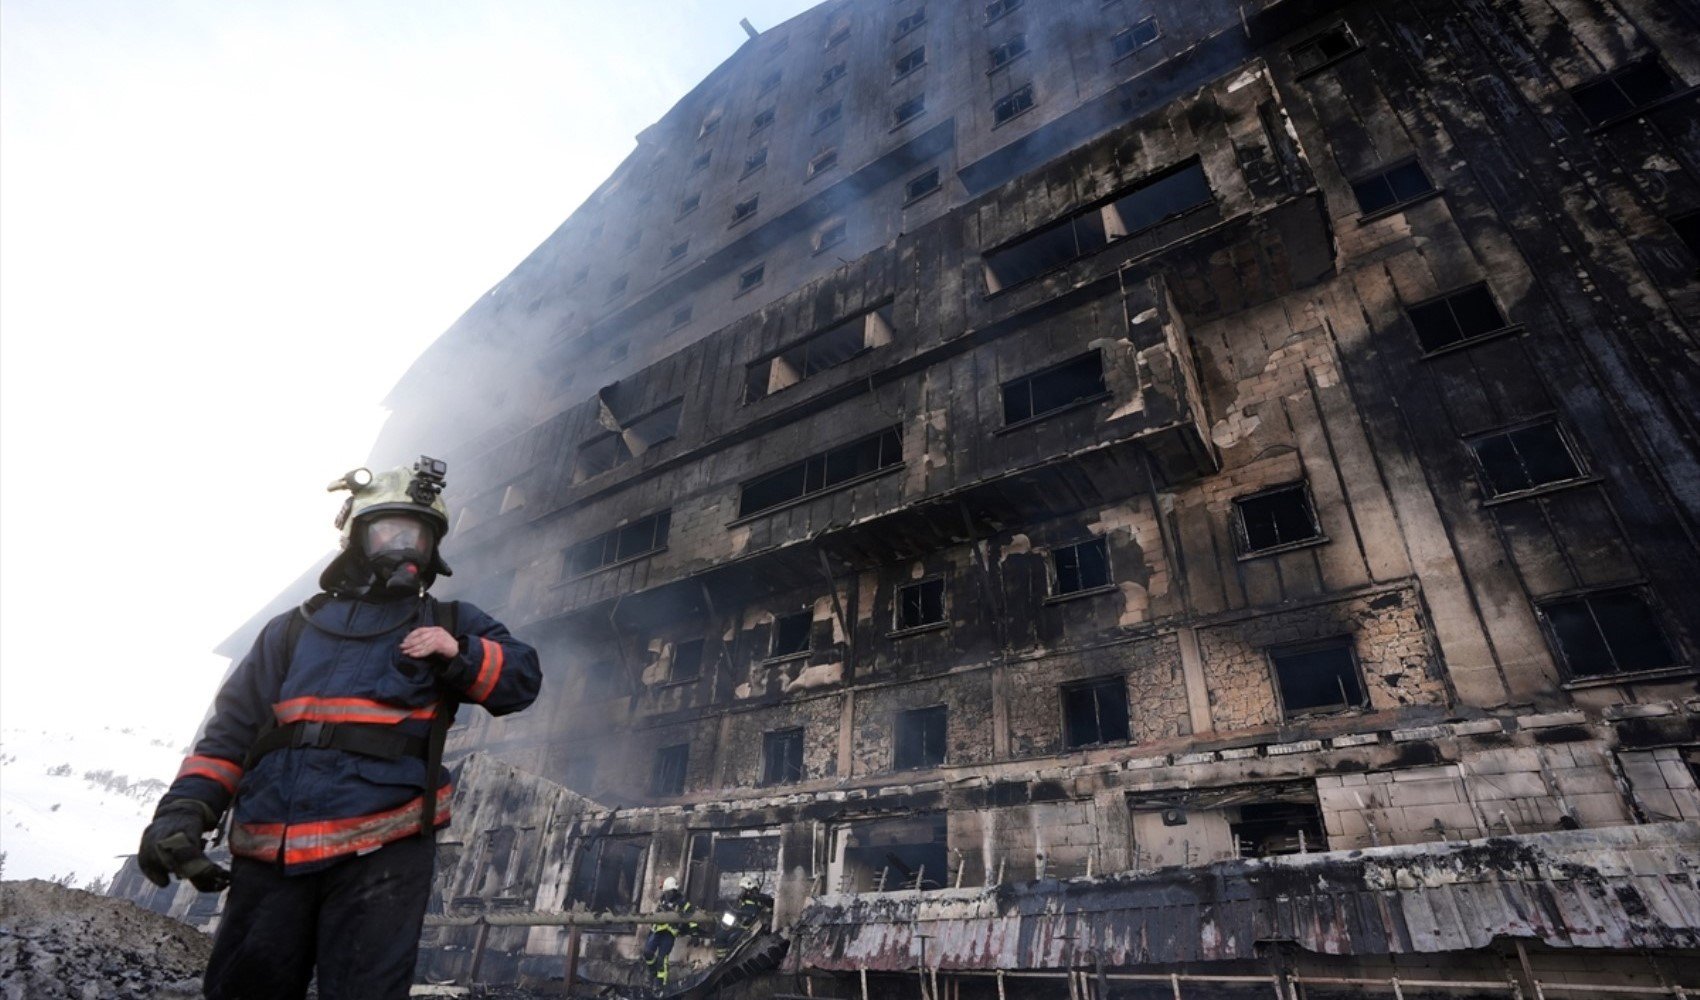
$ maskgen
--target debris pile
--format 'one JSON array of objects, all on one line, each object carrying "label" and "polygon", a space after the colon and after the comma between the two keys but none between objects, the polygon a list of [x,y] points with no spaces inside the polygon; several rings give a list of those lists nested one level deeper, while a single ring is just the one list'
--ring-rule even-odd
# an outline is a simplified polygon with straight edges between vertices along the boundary
[{"label": "debris pile", "polygon": [[162,1000],[190,1000],[201,996],[200,979],[211,949],[210,937],[186,925],[123,900],[68,888],[46,880],[0,882],[0,1000],[107,1000],[111,998],[158,998]]}]

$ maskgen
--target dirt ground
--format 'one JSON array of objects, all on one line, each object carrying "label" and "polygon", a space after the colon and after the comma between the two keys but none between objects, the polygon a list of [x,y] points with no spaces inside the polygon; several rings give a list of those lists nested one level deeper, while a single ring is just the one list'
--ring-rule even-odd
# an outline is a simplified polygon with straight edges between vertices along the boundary
[{"label": "dirt ground", "polygon": [[0,1000],[126,1000],[130,998],[187,999],[200,997],[200,978],[211,949],[211,938],[193,928],[120,899],[101,896],[40,880],[0,882]]}]

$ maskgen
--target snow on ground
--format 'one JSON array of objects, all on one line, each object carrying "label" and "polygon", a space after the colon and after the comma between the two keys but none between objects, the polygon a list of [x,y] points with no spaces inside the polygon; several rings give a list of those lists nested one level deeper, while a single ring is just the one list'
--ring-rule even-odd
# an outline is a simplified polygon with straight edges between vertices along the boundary
[{"label": "snow on ground", "polygon": [[0,730],[0,851],[5,853],[3,874],[7,880],[74,878],[74,885],[84,886],[94,879],[110,879],[121,865],[121,856],[134,852],[142,829],[183,758],[185,739],[135,728],[93,727],[88,731],[66,731],[57,719],[52,726],[10,725]]}]

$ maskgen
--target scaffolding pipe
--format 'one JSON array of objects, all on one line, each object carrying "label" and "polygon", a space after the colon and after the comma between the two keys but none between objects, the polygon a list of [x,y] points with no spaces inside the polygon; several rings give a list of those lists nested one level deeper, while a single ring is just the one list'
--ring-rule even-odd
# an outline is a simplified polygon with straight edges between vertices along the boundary
[{"label": "scaffolding pipe", "polygon": [[615,914],[604,912],[518,912],[457,915],[430,914],[425,917],[425,927],[515,926],[616,927],[653,923],[684,924],[693,923],[701,919],[700,915],[693,916],[676,913],[634,914]]}]

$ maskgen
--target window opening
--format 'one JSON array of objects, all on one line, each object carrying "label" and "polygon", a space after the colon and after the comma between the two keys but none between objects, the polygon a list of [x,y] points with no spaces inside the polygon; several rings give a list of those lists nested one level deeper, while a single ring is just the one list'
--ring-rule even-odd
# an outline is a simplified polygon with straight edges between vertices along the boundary
[{"label": "window opening", "polygon": [[1583,472],[1565,437],[1554,421],[1541,423],[1480,437],[1469,442],[1491,499],[1497,499],[1582,478]]},{"label": "window opening", "polygon": [[1049,272],[1121,240],[1146,232],[1173,218],[1212,203],[1212,194],[1200,162],[1194,161],[1120,192],[1106,203],[1085,209],[984,255],[988,294],[994,294]]},{"label": "window opening", "polygon": [[769,658],[773,659],[805,653],[810,650],[812,623],[812,611],[803,611],[775,617],[770,644]]},{"label": "window opening", "polygon": [[671,318],[670,325],[670,329],[677,329],[689,323],[692,317],[693,310],[693,306],[688,304],[675,310]]},{"label": "window opening", "polygon": [[1700,210],[1673,217],[1668,221],[1689,252],[1696,260],[1700,260]]},{"label": "window opening", "polygon": [[1160,35],[1157,22],[1154,17],[1146,17],[1113,36],[1112,41],[1113,54],[1115,58],[1124,57],[1156,41]]},{"label": "window opening", "polygon": [[890,302],[886,302],[867,312],[853,316],[811,336],[777,354],[747,365],[745,402],[750,403],[852,359],[865,351],[891,342],[893,310]]},{"label": "window opening", "polygon": [[1003,43],[991,49],[989,53],[990,70],[995,71],[1002,68],[1027,51],[1027,46],[1024,35],[1018,34]]},{"label": "window opening", "polygon": [[1352,642],[1349,637],[1339,637],[1323,643],[1273,649],[1268,654],[1280,694],[1283,712],[1287,716],[1336,712],[1358,707],[1365,702]]},{"label": "window opening", "polygon": [[926,17],[925,6],[918,8],[912,13],[899,19],[896,24],[896,37],[901,37],[917,29],[925,24]]},{"label": "window opening", "polygon": [[652,553],[666,547],[670,521],[670,509],[604,533],[570,548],[568,559],[569,573],[573,576],[583,575],[605,566]]},{"label": "window opening", "polygon": [[687,883],[687,896],[697,905],[717,911],[724,902],[735,899],[740,892],[739,883],[745,876],[753,877],[770,893],[780,866],[780,836],[763,830],[735,830],[696,835],[693,839]]},{"label": "window opening", "polygon": [[946,761],[947,706],[940,705],[931,707],[904,711],[897,714],[895,728],[894,769],[908,770],[942,765]]},{"label": "window opening", "polygon": [[773,124],[776,114],[776,108],[770,107],[758,112],[752,119],[750,132],[753,134],[762,130]]},{"label": "window opening", "polygon": [[815,233],[813,250],[818,253],[843,242],[847,235],[847,224],[844,220],[840,219],[828,223]]},{"label": "window opening", "polygon": [[569,898],[584,908],[594,911],[631,912],[639,899],[639,883],[648,846],[648,837],[602,837],[592,841],[582,849],[575,867]]},{"label": "window opening", "polygon": [[867,821],[848,825],[835,830],[839,859],[839,890],[847,892],[887,892],[907,890],[935,890],[951,884],[947,818],[942,812],[922,815]]},{"label": "window opening", "polygon": [[749,291],[758,286],[763,282],[765,274],[765,263],[756,266],[742,273],[739,278],[738,289],[739,294]]},{"label": "window opening", "polygon": [[758,86],[758,96],[764,95],[772,91],[778,87],[782,78],[782,71],[776,70],[765,77],[761,80]]},{"label": "window opening", "polygon": [[1655,613],[1643,594],[1635,589],[1616,589],[1539,603],[1538,611],[1547,624],[1568,675],[1583,678],[1659,669],[1677,664]]},{"label": "window opening", "polygon": [[849,39],[851,30],[849,25],[845,24],[836,28],[830,33],[825,42],[825,49],[829,50],[835,48]]},{"label": "window opening", "polygon": [[750,153],[746,158],[744,166],[743,176],[747,176],[764,167],[768,157],[768,147],[764,145]]},{"label": "window opening", "polygon": [[685,789],[689,747],[687,743],[662,748],[656,753],[650,791],[653,796],[674,796],[682,794]]},{"label": "window opening", "polygon": [[1052,549],[1052,561],[1054,576],[1053,596],[1061,596],[1110,586],[1112,582],[1106,540],[1101,537],[1075,544]]},{"label": "window opening", "polygon": [[590,270],[587,265],[576,270],[573,274],[571,280],[571,286],[576,287],[584,283],[588,278]]},{"label": "window opening", "polygon": [[1248,802],[1233,809],[1228,828],[1241,858],[1265,857],[1327,851],[1327,839],[1319,806],[1313,802]]},{"label": "window opening", "polygon": [[900,78],[909,74],[925,65],[926,61],[925,46],[918,46],[896,59],[894,66],[894,77]]},{"label": "window opening", "polygon": [[1570,93],[1578,107],[1593,125],[1600,125],[1631,114],[1676,93],[1679,88],[1676,80],[1654,59],[1647,58],[1618,69],[1597,80],[1571,88]]},{"label": "window opening", "polygon": [[1352,188],[1363,215],[1375,214],[1416,200],[1434,191],[1434,186],[1419,163],[1414,159],[1353,182]]},{"label": "window opening", "polygon": [[1096,398],[1108,392],[1103,376],[1101,353],[1093,352],[1045,370],[1003,383],[1002,392],[1005,425],[1012,425],[1067,408],[1079,402]]},{"label": "window opening", "polygon": [[678,683],[697,680],[700,676],[705,642],[701,639],[680,641],[674,645],[672,658],[669,666],[668,683]]},{"label": "window opening", "polygon": [[1070,749],[1102,744],[1124,742],[1130,739],[1129,714],[1126,680],[1120,674],[1063,686],[1062,693],[1064,720],[1064,746]]},{"label": "window opening", "polygon": [[676,436],[682,405],[682,398],[671,401],[655,410],[622,423],[620,430],[597,436],[581,446],[576,457],[574,469],[574,482],[578,483],[612,469],[646,453],[649,449]]},{"label": "window opening", "polygon": [[1000,125],[1010,120],[1034,106],[1034,94],[1032,84],[1027,84],[995,102],[993,109],[994,125]]},{"label": "window opening", "polygon": [[700,194],[693,194],[681,200],[679,207],[678,214],[681,218],[693,212],[699,207],[701,199]]},{"label": "window opening", "polygon": [[635,230],[628,235],[623,245],[622,254],[633,252],[641,244],[642,236],[642,230]]},{"label": "window opening", "polygon": [[846,64],[841,61],[830,66],[822,72],[821,79],[817,89],[823,89],[845,76],[846,72]]},{"label": "window opening", "polygon": [[812,178],[836,166],[839,159],[839,155],[836,149],[828,149],[818,154],[810,161],[808,169],[808,177]]},{"label": "window opening", "polygon": [[747,220],[755,215],[759,206],[759,194],[735,204],[732,217],[732,223],[735,224]]},{"label": "window opening", "polygon": [[1486,285],[1476,285],[1409,308],[1407,312],[1424,350],[1431,352],[1504,329],[1506,322]]},{"label": "window opening", "polygon": [[1301,77],[1317,71],[1339,60],[1360,50],[1361,46],[1348,25],[1341,22],[1294,46],[1290,51],[1296,74]]},{"label": "window opening", "polygon": [[721,111],[717,109],[708,114],[702,122],[699,128],[698,139],[704,138],[710,135],[718,129],[722,115]]},{"label": "window opening", "polygon": [[794,783],[804,779],[803,746],[803,729],[796,728],[765,733],[763,739],[763,767],[761,785],[768,786]]},{"label": "window opening", "polygon": [[1266,551],[1321,538],[1321,532],[1305,483],[1297,483],[1266,490],[1234,501],[1244,554]]},{"label": "window opening", "polygon": [[903,464],[900,431],[894,427],[843,446],[813,456],[745,484],[740,493],[739,518],[746,517],[821,492],[854,482],[881,470]]},{"label": "window opening", "polygon": [[902,125],[921,115],[925,109],[925,102],[924,95],[919,95],[903,102],[894,109],[894,125]]},{"label": "window opening", "polygon": [[705,150],[694,158],[691,163],[690,168],[690,173],[697,173],[708,167],[712,158],[712,150]]},{"label": "window opening", "polygon": [[902,631],[945,622],[944,592],[944,580],[940,578],[904,585],[897,590],[896,629]]},{"label": "window opening", "polygon": [[842,102],[836,102],[816,113],[815,127],[817,131],[826,127],[838,121],[842,115]]},{"label": "window opening", "polygon": [[670,264],[675,263],[684,258],[688,251],[689,243],[689,239],[676,243],[669,247],[665,263]]},{"label": "window opening", "polygon": [[939,189],[940,185],[940,174],[938,168],[934,168],[909,180],[905,185],[905,203],[912,202]]},{"label": "window opening", "polygon": [[985,5],[986,22],[991,23],[1010,13],[1020,9],[1024,4],[1024,0],[992,0]]}]

